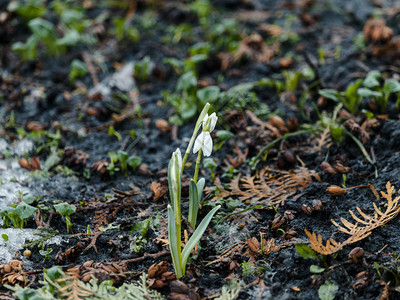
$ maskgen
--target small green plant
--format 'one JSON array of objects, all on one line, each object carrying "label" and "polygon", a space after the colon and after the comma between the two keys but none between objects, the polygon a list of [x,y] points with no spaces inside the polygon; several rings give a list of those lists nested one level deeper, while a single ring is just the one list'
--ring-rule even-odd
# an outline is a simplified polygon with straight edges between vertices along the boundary
[{"label": "small green plant", "polygon": [[265,270],[264,268],[256,265],[250,262],[243,261],[240,265],[242,269],[242,273],[243,277],[246,277],[252,275],[259,276],[263,274]]},{"label": "small green plant", "polygon": [[36,211],[37,211],[37,207],[31,206],[31,204],[37,199],[29,194],[21,197],[22,201],[18,204],[12,204],[0,211],[0,216],[3,220],[3,227],[8,228],[8,227],[19,228],[24,228],[28,219],[33,216]]},{"label": "small green plant", "polygon": [[108,130],[108,134],[109,136],[113,136],[117,138],[118,141],[121,141],[122,139],[122,137],[120,133],[115,130],[114,126],[110,125],[112,126],[109,126]]},{"label": "small green plant", "polygon": [[27,0],[25,1],[12,1],[8,4],[7,9],[7,10],[11,12],[15,12],[18,15],[26,22],[27,22],[32,19],[42,16],[46,11],[46,6],[44,0]]},{"label": "small green plant", "polygon": [[390,261],[386,262],[382,264],[376,263],[375,262],[374,267],[377,272],[379,277],[382,278],[382,274],[384,270],[385,271],[392,277],[394,281],[394,284],[397,288],[400,284],[400,259],[396,252],[395,254],[394,252],[393,256]]},{"label": "small green plant", "polygon": [[70,67],[69,78],[70,83],[74,83],[76,79],[76,78],[83,77],[88,73],[88,70],[85,63],[82,61],[78,59],[74,59],[71,63]]},{"label": "small green plant", "polygon": [[362,100],[366,98],[373,99],[378,107],[380,112],[387,112],[387,104],[390,97],[393,93],[397,95],[397,102],[400,98],[400,83],[393,79],[388,79],[384,81],[383,86],[381,85],[382,77],[381,72],[375,70],[370,72],[369,72],[364,80],[360,79],[349,84],[343,93],[333,89],[323,89],[319,90],[319,95],[336,102],[341,102],[347,110],[348,109],[352,114],[357,113]]},{"label": "small green plant", "polygon": [[237,282],[233,280],[231,280],[229,284],[230,285],[224,285],[221,290],[221,296],[215,299],[217,300],[232,300],[237,299],[241,290],[241,286],[242,282]]},{"label": "small green plant", "polygon": [[[22,60],[36,60],[38,47],[42,47],[46,53],[53,56],[57,56],[63,54],[69,46],[75,46],[79,44],[92,45],[96,40],[95,36],[85,29],[89,28],[93,21],[88,19],[85,15],[85,11],[81,4],[68,1],[54,0],[48,6],[44,0],[27,0],[23,1],[12,1],[7,7],[9,11],[16,12],[21,18],[24,25],[27,25],[31,33],[25,42],[20,41],[12,44],[12,50],[19,54]],[[44,18],[48,15],[55,16],[50,22]]]},{"label": "small green plant", "polygon": [[145,56],[143,59],[137,62],[135,62],[134,69],[134,75],[135,79],[141,82],[143,82],[147,81],[151,73],[153,64],[149,56]]},{"label": "small green plant", "polygon": [[176,111],[176,114],[170,117],[169,122],[173,124],[181,125],[191,119],[196,115],[198,109],[197,104],[196,94],[197,84],[197,78],[194,72],[190,71],[183,74],[178,80],[176,89],[178,93],[174,93],[164,92],[163,94],[166,102],[174,107]]},{"label": "small green plant", "polygon": [[110,175],[112,175],[116,172],[117,172],[121,171],[124,175],[128,175],[129,166],[133,172],[141,163],[141,158],[135,155],[128,156],[130,155],[125,151],[120,150],[117,152],[109,152],[108,154],[110,158],[110,163],[107,169],[109,171]]},{"label": "small green plant", "polygon": [[58,203],[60,204],[55,204],[54,207],[55,209],[60,215],[65,217],[66,223],[67,233],[72,233],[72,230],[73,224],[71,220],[70,215],[71,215],[76,212],[76,207],[73,205],[66,203]]},{"label": "small green plant", "polygon": [[204,167],[209,170],[210,170],[211,177],[211,181],[213,182],[215,177],[215,170],[217,166],[216,162],[211,158],[205,158],[203,162]]},{"label": "small green plant", "polygon": [[358,91],[362,83],[361,79],[349,84],[344,92],[340,92],[336,90],[332,89],[323,89],[319,90],[319,94],[327,99],[329,99],[343,104],[345,108],[349,110],[353,114],[357,113],[359,109],[359,105],[361,104],[362,98],[358,93]]},{"label": "small green plant", "polygon": [[[220,206],[217,206],[209,212],[195,230],[199,200],[200,201],[204,185],[204,181],[198,180],[198,176],[202,154],[206,156],[211,155],[213,145],[210,133],[214,128],[217,121],[218,120],[214,112],[210,117],[207,113],[211,104],[207,103],[203,109],[197,121],[190,141],[185,153],[183,161],[179,147],[172,155],[168,169],[168,180],[170,196],[172,206],[168,204],[168,234],[170,250],[176,275],[178,279],[185,275],[186,265],[191,252],[198,242],[206,229],[212,218]],[[195,231],[188,241],[182,252],[181,237],[181,185],[182,175],[186,161],[193,147],[193,153],[198,153],[194,176],[190,183],[189,198],[189,222]],[[202,131],[198,137],[197,134],[201,126],[203,126]]]},{"label": "small green plant", "polygon": [[133,234],[137,233],[141,234],[138,236],[134,236],[130,244],[130,249],[137,253],[141,251],[141,250],[147,242],[146,236],[151,224],[151,220],[150,218],[140,222],[132,224],[132,230],[128,233]]},{"label": "small green plant", "polygon": [[382,76],[381,72],[375,70],[368,73],[366,77],[363,81],[363,88],[358,89],[358,94],[363,98],[369,98],[373,99],[378,107],[380,112],[383,113],[387,111],[387,105],[389,98],[392,94],[396,94],[399,101],[400,97],[400,83],[393,79],[388,79],[384,81],[383,85],[382,87],[380,83]]},{"label": "small green plant", "polygon": [[123,40],[125,38],[134,42],[137,42],[140,38],[140,34],[138,30],[130,24],[129,19],[122,17],[114,17],[112,20],[113,25],[114,24],[115,28],[115,32],[116,36],[119,41]]},{"label": "small green plant", "polygon": [[45,262],[45,260],[50,258],[50,254],[53,252],[53,248],[45,248],[47,249],[43,249],[39,250],[39,254],[45,257],[44,260]]}]

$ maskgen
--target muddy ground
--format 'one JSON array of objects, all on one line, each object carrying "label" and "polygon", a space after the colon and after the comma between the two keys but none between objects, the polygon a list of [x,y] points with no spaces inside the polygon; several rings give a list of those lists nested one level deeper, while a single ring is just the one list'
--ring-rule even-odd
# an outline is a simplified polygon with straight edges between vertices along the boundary
[{"label": "muddy ground", "polygon": [[[14,201],[0,207],[27,202],[37,210],[23,222],[23,226],[43,235],[35,244],[27,240],[11,253],[13,261],[2,259],[0,269],[2,299],[20,298],[4,285],[21,285],[35,291],[43,285],[43,270],[57,266],[85,283],[93,276],[100,281],[113,280],[115,287],[138,282],[141,275],[146,274],[149,288],[159,291],[163,297],[175,299],[337,299],[400,299],[399,225],[397,196],[400,185],[400,134],[398,88],[395,83],[392,94],[384,94],[386,81],[400,81],[399,1],[256,1],[1,1],[0,3],[0,50],[1,177],[2,201]],[[208,100],[219,119],[214,133],[213,166],[202,164],[200,174],[206,178],[207,192],[203,196],[199,219],[218,204],[222,206],[212,221],[180,282],[174,280],[167,236],[167,165],[175,148],[186,149],[198,114]],[[193,175],[195,158],[193,154],[184,173],[182,215],[187,216],[188,181]],[[70,215],[71,227],[67,232],[66,218],[56,211],[54,205],[66,202],[77,209]],[[2,247],[7,248],[7,239],[22,229],[7,229],[7,217],[3,215]],[[54,27],[44,24],[35,33],[31,21],[36,17],[49,22]],[[132,164],[124,168],[120,159],[112,160],[119,150]],[[311,242],[305,231],[321,234],[323,243]],[[80,39],[61,40],[72,29],[76,29]],[[380,71],[375,84],[366,83],[372,71]],[[33,140],[32,146],[17,152],[18,145]],[[349,89],[358,79],[360,83],[351,97]],[[210,85],[217,94],[201,95]],[[33,51],[27,42],[31,36],[37,43]],[[12,172],[24,172],[24,178],[15,177]],[[96,297],[89,293],[72,299]],[[335,246],[324,247],[331,237]],[[393,197],[383,197],[392,187]],[[59,291],[53,297],[68,298]],[[14,196],[7,188],[12,185]]]}]

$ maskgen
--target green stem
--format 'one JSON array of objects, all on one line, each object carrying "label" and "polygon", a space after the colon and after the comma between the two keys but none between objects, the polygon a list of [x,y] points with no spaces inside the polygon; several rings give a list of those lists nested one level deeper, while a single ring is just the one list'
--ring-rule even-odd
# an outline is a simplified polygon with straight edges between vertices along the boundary
[{"label": "green stem", "polygon": [[196,161],[196,166],[194,176],[194,182],[197,184],[199,169],[200,169],[200,165],[202,153],[202,149],[200,148],[199,152],[198,150],[198,155]]},{"label": "green stem", "polygon": [[[176,226],[177,238],[177,244],[178,256],[179,264],[182,265],[182,251],[181,234],[181,223],[179,218],[179,225],[177,220],[176,222]],[[183,271],[183,274],[176,274],[178,280],[182,275],[183,277],[185,273]]]},{"label": "green stem", "polygon": [[188,157],[190,153],[196,138],[198,132],[202,124],[202,122],[205,116],[209,109],[210,105],[211,104],[207,103],[200,114],[196,123],[195,128],[194,130],[188,146],[185,152],[184,158],[183,159],[182,164],[181,177]]}]

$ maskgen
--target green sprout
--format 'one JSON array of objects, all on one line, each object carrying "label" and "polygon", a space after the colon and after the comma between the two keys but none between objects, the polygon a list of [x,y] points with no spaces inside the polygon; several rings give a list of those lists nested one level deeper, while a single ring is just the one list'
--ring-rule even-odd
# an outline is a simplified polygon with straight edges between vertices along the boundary
[{"label": "green sprout", "polygon": [[[168,168],[168,180],[170,196],[172,206],[168,204],[168,235],[171,255],[176,275],[178,279],[185,275],[186,266],[190,253],[199,241],[206,229],[212,218],[220,206],[217,206],[209,212],[196,229],[195,228],[199,204],[204,186],[204,179],[197,180],[202,154],[209,156],[212,150],[212,141],[210,133],[214,128],[217,120],[215,113],[210,116],[207,113],[211,104],[207,103],[200,114],[195,126],[193,134],[185,153],[183,160],[179,148],[173,153]],[[182,251],[181,242],[181,183],[183,170],[187,159],[193,146],[194,144],[194,153],[198,152],[194,177],[190,182],[189,191],[189,222],[195,231]],[[196,138],[198,132],[201,126],[204,126],[201,134]]]},{"label": "green sprout", "polygon": [[72,233],[72,226],[73,226],[72,222],[70,218],[70,215],[76,212],[76,207],[70,204],[66,203],[61,203],[54,205],[55,210],[62,216],[64,216],[66,220],[66,223],[67,233]]}]

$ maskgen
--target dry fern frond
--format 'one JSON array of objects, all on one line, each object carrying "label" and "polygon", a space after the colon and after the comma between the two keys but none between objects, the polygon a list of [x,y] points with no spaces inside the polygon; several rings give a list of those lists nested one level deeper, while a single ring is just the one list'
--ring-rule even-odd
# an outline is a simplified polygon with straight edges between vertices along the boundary
[{"label": "dry fern frond", "polygon": [[327,241],[326,245],[323,244],[322,236],[319,233],[318,236],[313,232],[312,233],[305,229],[305,234],[309,237],[309,241],[313,250],[319,253],[324,255],[328,255],[336,252],[342,249],[343,247],[341,243],[336,241],[331,238]]},{"label": "dry fern frond", "polygon": [[98,292],[87,287],[81,282],[79,280],[79,269],[70,269],[65,273],[68,276],[66,277],[55,279],[55,282],[59,283],[63,283],[67,284],[58,290],[60,298],[64,298],[68,300],[81,300],[94,295]]},{"label": "dry fern frond", "polygon": [[333,142],[332,143],[332,138],[331,136],[329,127],[328,127],[324,129],[324,130],[317,140],[317,145],[313,148],[316,150],[320,152],[322,149],[322,147],[326,147],[328,149],[332,146]]},{"label": "dry fern frond", "polygon": [[268,204],[282,206],[287,198],[295,194],[298,189],[305,189],[313,180],[313,178],[320,180],[318,175],[315,171],[302,167],[292,171],[287,171],[277,170],[267,167],[265,167],[254,176],[248,175],[242,178],[238,176],[231,181],[228,185],[228,190],[221,189],[219,194],[212,198],[212,200],[216,200],[228,197],[237,196],[242,201],[250,200],[254,204]]},{"label": "dry fern frond", "polygon": [[332,220],[331,221],[338,229],[340,231],[351,236],[342,243],[336,241],[332,239],[328,240],[324,246],[321,235],[316,235],[315,233],[311,233],[307,230],[304,231],[309,238],[311,247],[313,250],[321,254],[326,255],[332,254],[341,250],[345,246],[361,240],[369,236],[372,232],[375,229],[386,224],[400,213],[400,207],[398,203],[400,196],[393,199],[393,195],[394,187],[387,181],[386,187],[387,193],[381,191],[381,196],[387,200],[386,211],[382,212],[373,202],[374,212],[373,216],[366,214],[358,207],[356,208],[361,217],[359,217],[351,210],[348,211],[356,223],[354,224],[343,218],[340,219],[343,225],[344,226],[339,225],[336,221]]}]

